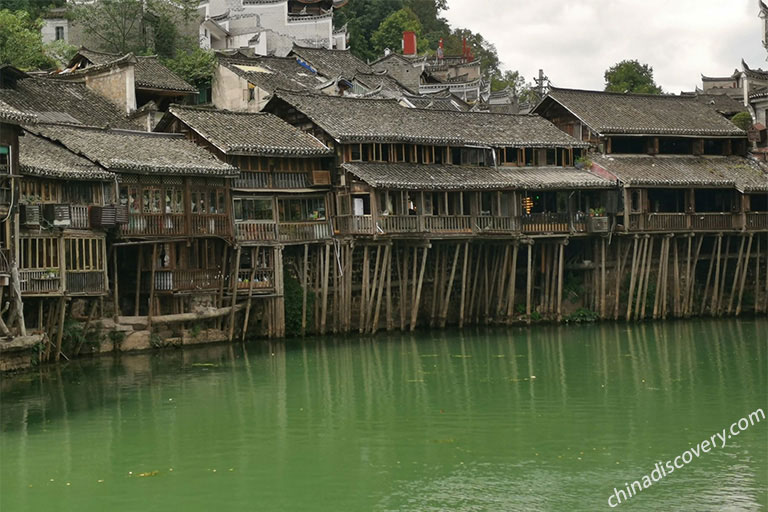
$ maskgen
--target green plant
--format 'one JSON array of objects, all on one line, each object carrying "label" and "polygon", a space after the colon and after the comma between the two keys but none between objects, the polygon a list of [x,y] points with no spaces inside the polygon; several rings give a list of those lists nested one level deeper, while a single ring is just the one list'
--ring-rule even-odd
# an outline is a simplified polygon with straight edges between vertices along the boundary
[{"label": "green plant", "polygon": [[[300,282],[292,275],[286,272],[284,275],[284,295],[286,336],[301,336],[303,291]],[[307,314],[306,325],[309,326],[313,325],[314,298],[314,293],[307,293]]]},{"label": "green plant", "polygon": [[740,112],[735,115],[731,120],[733,124],[734,124],[741,129],[746,131],[750,129],[752,125],[752,119],[751,115],[747,112]]},{"label": "green plant", "polygon": [[190,335],[194,338],[197,338],[200,334],[202,330],[201,326],[199,324],[195,323],[196,324],[193,324],[189,331]]},{"label": "green plant", "polygon": [[576,159],[575,164],[576,168],[584,168],[588,169],[591,168],[593,163],[591,159],[587,156],[581,156]]},{"label": "green plant", "polygon": [[589,309],[585,308],[580,308],[569,315],[564,317],[564,321],[567,323],[589,323],[596,322],[599,318],[598,313]]},{"label": "green plant", "polygon": [[604,216],[606,211],[604,207],[600,207],[598,208],[590,208],[589,210],[589,214],[591,217],[595,217]]},{"label": "green plant", "polygon": [[536,322],[541,320],[542,319],[542,315],[537,311],[533,311],[531,315],[531,320]]},{"label": "green plant", "polygon": [[121,331],[114,330],[109,332],[108,338],[112,343],[115,348],[119,347],[122,343],[126,337],[125,332]]},{"label": "green plant", "polygon": [[162,348],[166,345],[162,337],[158,334],[154,332],[150,334],[150,339],[149,337],[150,345],[154,348]]}]

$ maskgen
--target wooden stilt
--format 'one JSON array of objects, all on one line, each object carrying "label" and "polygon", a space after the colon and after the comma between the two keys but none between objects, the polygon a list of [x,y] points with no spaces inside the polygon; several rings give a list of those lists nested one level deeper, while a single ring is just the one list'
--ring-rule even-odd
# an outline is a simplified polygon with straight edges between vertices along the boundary
[{"label": "wooden stilt", "polygon": [[158,248],[156,242],[153,246],[151,265],[150,280],[150,287],[148,311],[147,320],[147,330],[151,330],[152,317],[154,312],[155,284],[155,276],[158,254],[157,256]]},{"label": "wooden stilt", "polygon": [[558,271],[558,277],[557,306],[557,321],[560,322],[562,321],[562,300],[563,296],[564,264],[565,247],[567,244],[567,240],[566,240],[559,245]]},{"label": "wooden stilt", "polygon": [[369,275],[370,255],[369,246],[365,244],[364,251],[363,260],[362,281],[360,305],[360,310],[359,333],[363,333],[367,324],[366,312],[367,310],[368,284]]},{"label": "wooden stilt", "polygon": [[730,315],[732,311],[736,293],[738,289],[738,285],[740,284],[740,277],[743,264],[742,259],[746,238],[742,235],[741,238],[738,254],[732,282],[731,290],[726,311]]},{"label": "wooden stilt", "polygon": [[715,314],[719,316],[721,314],[725,287],[726,287],[726,280],[728,265],[730,258],[730,248],[731,236],[727,235],[726,237],[725,252],[722,262],[722,268],[716,301]]},{"label": "wooden stilt", "polygon": [[510,272],[510,281],[508,289],[507,308],[506,320],[508,324],[512,322],[515,312],[514,306],[517,272],[517,264],[519,249],[519,244],[516,240],[513,245],[513,250],[511,267]]},{"label": "wooden stilt", "polygon": [[465,308],[465,303],[467,283],[467,275],[469,255],[469,242],[464,242],[464,256],[462,264],[462,269],[461,292],[460,298],[459,319],[459,327],[461,330],[464,326]]},{"label": "wooden stilt", "polygon": [[395,248],[390,247],[387,261],[386,282],[386,328],[388,332],[393,330],[394,326],[393,321],[393,310],[391,288],[392,266],[392,253],[395,252]]},{"label": "wooden stilt", "polygon": [[304,243],[304,252],[302,270],[302,307],[301,330],[301,335],[303,338],[306,334],[307,314],[308,290],[308,274],[309,252],[309,245]]},{"label": "wooden stilt", "polygon": [[411,319],[410,331],[414,331],[417,324],[418,313],[425,270],[427,261],[429,246],[423,248],[423,254],[421,268],[419,274],[417,289],[416,294],[416,299],[413,304],[411,310],[412,314]]},{"label": "wooden stilt", "polygon": [[136,272],[136,286],[135,299],[134,316],[139,316],[140,312],[140,302],[141,280],[141,268],[143,256],[143,246],[139,244],[138,252],[138,256],[136,264],[137,265]]},{"label": "wooden stilt", "polygon": [[440,313],[440,327],[444,328],[446,324],[448,310],[450,302],[450,297],[452,290],[456,272],[457,265],[461,247],[460,244],[456,244],[456,247],[449,279],[446,286],[446,291],[443,302],[442,309]]},{"label": "wooden stilt", "polygon": [[529,325],[531,323],[532,305],[532,285],[533,287],[532,278],[532,253],[533,241],[528,241],[527,266],[526,296],[526,321]]},{"label": "wooden stilt", "polygon": [[[710,262],[700,309],[700,316],[704,313],[708,299],[710,282],[712,277],[713,270],[716,266],[719,273],[719,255],[720,251],[722,234],[718,234],[713,242],[713,248],[710,257]],[[713,284],[713,297],[710,302],[710,312],[712,312],[712,308],[714,305],[714,292],[717,286]],[[715,283],[719,282],[719,276],[715,276]]]},{"label": "wooden stilt", "polygon": [[380,316],[379,317],[383,293],[386,282],[386,276],[388,272],[389,264],[389,260],[391,248],[391,244],[387,244],[385,247],[384,254],[382,260],[379,280],[378,291],[375,308],[373,316],[373,321],[371,325],[370,332],[374,335],[378,329]]},{"label": "wooden stilt", "polygon": [[626,321],[630,321],[633,309],[633,304],[634,292],[637,279],[638,261],[638,245],[639,241],[637,235],[634,238],[634,243],[630,283],[628,293],[628,301],[626,315]]},{"label": "wooden stilt", "polygon": [[739,286],[739,291],[737,303],[735,313],[736,317],[740,315],[742,310],[742,303],[744,288],[749,268],[749,262],[751,254],[751,249],[753,241],[753,234],[749,234],[749,239],[747,244],[747,248],[745,258],[744,257],[742,268],[743,268]]},{"label": "wooden stilt", "polygon": [[237,246],[235,262],[231,272],[231,292],[232,296],[231,301],[231,309],[229,321],[229,329],[228,340],[231,342],[234,338],[235,319],[236,311],[235,307],[237,299],[238,276],[241,256],[242,247]]},{"label": "wooden stilt", "polygon": [[[673,246],[673,256],[674,266],[673,287],[674,301],[673,303],[674,307],[673,312],[675,317],[679,317],[681,313],[680,281],[680,275],[678,245],[679,245],[676,238],[672,240]],[[687,237],[689,242],[689,248],[690,246],[690,237]]]},{"label": "wooden stilt", "polygon": [[326,243],[325,246],[323,274],[321,307],[320,328],[320,334],[324,336],[326,330],[328,303],[328,293],[330,262],[330,244]]},{"label": "wooden stilt", "polygon": [[62,344],[64,329],[64,324],[66,313],[66,308],[68,299],[65,297],[61,297],[60,301],[60,305],[58,327],[56,342],[56,352],[54,357],[56,362],[59,361],[62,354]]},{"label": "wooden stilt", "polygon": [[243,326],[242,330],[241,339],[242,342],[245,342],[248,329],[248,325],[250,316],[250,312],[252,303],[253,290],[253,286],[256,270],[255,261],[256,260],[252,259],[252,267],[251,272],[249,276],[249,281],[248,294],[244,316]]},{"label": "wooden stilt", "polygon": [[760,304],[761,295],[760,282],[760,277],[761,241],[760,236],[758,233],[757,238],[756,254],[754,276],[755,276],[754,283],[754,306],[753,308],[755,314],[761,311]]},{"label": "wooden stilt", "polygon": [[606,291],[606,242],[605,238],[601,238],[601,270],[600,315],[600,319],[605,319],[607,314]]}]

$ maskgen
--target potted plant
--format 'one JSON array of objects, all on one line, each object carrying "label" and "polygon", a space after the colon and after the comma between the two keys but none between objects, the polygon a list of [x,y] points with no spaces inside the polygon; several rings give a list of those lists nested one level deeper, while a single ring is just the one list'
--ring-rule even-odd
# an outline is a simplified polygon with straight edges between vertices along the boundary
[{"label": "potted plant", "polygon": [[587,228],[590,233],[606,233],[610,231],[610,222],[609,218],[606,214],[606,210],[602,207],[597,208],[589,208],[589,216],[587,220]]}]

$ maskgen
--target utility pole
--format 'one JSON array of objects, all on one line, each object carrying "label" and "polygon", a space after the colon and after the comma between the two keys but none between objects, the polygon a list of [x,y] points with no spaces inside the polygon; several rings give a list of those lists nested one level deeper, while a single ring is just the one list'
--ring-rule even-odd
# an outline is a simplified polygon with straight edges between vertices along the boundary
[{"label": "utility pole", "polygon": [[540,69],[538,74],[538,78],[534,78],[536,85],[536,89],[539,101],[544,98],[548,91],[549,87],[549,79],[544,73],[542,69]]}]

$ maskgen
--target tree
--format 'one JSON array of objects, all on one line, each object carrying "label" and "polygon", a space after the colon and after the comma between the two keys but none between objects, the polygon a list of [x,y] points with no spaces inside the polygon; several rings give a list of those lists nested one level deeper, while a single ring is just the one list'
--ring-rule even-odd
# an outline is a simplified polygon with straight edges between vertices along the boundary
[{"label": "tree", "polygon": [[213,52],[204,50],[199,48],[196,48],[188,52],[182,51],[178,52],[176,56],[170,59],[163,59],[163,63],[170,69],[186,81],[199,89],[203,90],[210,86],[217,64]]},{"label": "tree", "polygon": [[492,77],[492,91],[499,91],[509,87],[514,97],[518,98],[519,102],[525,104],[533,104],[538,102],[538,96],[531,83],[527,83],[522,75],[517,71],[513,71],[507,70],[502,73],[500,72]]},{"label": "tree", "polygon": [[495,45],[485,39],[481,34],[473,32],[467,29],[455,29],[448,37],[444,39],[446,55],[461,55],[462,53],[464,39],[465,39],[475,58],[481,61],[485,78],[489,80],[494,76],[498,76],[500,72],[499,66],[500,62]]},{"label": "tree", "polygon": [[656,94],[661,94],[663,89],[655,84],[653,76],[653,68],[636,60],[624,60],[605,71],[605,91],[623,93],[628,92],[633,93]]},{"label": "tree", "polygon": [[372,48],[378,55],[382,55],[387,48],[393,50],[400,49],[404,31],[411,31],[415,32],[420,48],[427,43],[421,39],[422,25],[415,13],[409,8],[403,8],[387,17],[380,25],[378,29],[372,34],[371,39]]},{"label": "tree", "polygon": [[29,14],[23,11],[12,12],[8,10],[0,10],[0,64],[10,64],[23,70],[53,67],[54,63],[45,55],[40,31],[41,25],[39,21],[33,21]]},{"label": "tree", "polygon": [[371,60],[381,57],[373,48],[371,37],[385,19],[392,14],[404,7],[403,0],[350,0],[348,4],[334,13],[334,23],[338,29],[347,24],[350,39],[351,52],[363,60]]},{"label": "tree", "polygon": [[752,119],[751,115],[747,112],[739,112],[732,118],[731,122],[741,129],[747,131],[752,127]]}]

